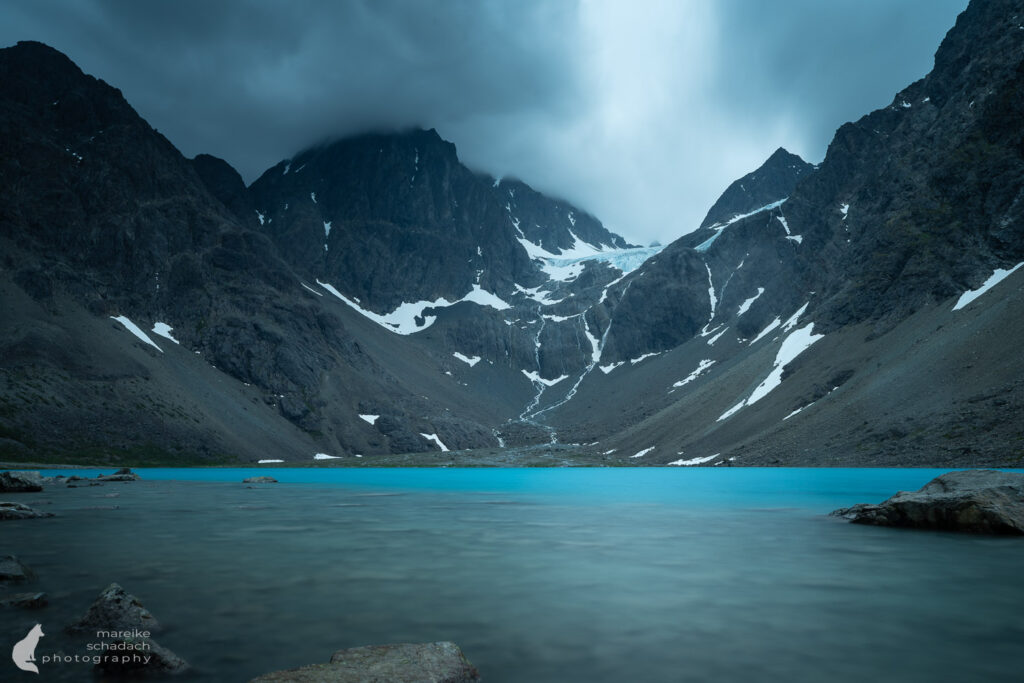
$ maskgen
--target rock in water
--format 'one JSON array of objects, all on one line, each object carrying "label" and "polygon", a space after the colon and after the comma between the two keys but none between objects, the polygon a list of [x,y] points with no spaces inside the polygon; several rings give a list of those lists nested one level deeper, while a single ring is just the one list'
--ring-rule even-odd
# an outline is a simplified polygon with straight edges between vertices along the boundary
[{"label": "rock in water", "polygon": [[0,492],[4,493],[25,492],[38,492],[42,491],[41,478],[39,472],[18,472],[6,471],[0,473]]},{"label": "rock in water", "polygon": [[916,492],[900,492],[880,504],[859,504],[834,511],[831,515],[844,517],[855,523],[885,526],[944,530],[990,534],[1024,535],[1024,474],[1011,473],[994,470],[968,470],[948,473],[933,480]]},{"label": "rock in water", "polygon": [[0,599],[0,607],[9,607],[23,609],[37,609],[47,606],[48,602],[46,593],[42,592],[36,593],[18,593],[5,596]]},{"label": "rock in water", "polygon": [[133,472],[128,468],[121,468],[118,471],[111,475],[99,475],[96,480],[108,482],[136,481],[140,479],[139,475]]},{"label": "rock in water", "polygon": [[97,630],[123,631],[135,629],[153,632],[160,629],[159,623],[134,595],[129,594],[116,583],[112,583],[102,592],[82,618],[68,627],[69,632]]},{"label": "rock in water", "polygon": [[53,513],[38,511],[26,505],[12,502],[0,502],[0,520],[7,520],[26,519],[46,517],[54,517]]},{"label": "rock in water", "polygon": [[134,677],[155,676],[182,673],[190,668],[189,664],[179,656],[150,639],[145,638],[133,639],[119,639],[110,644],[112,648],[103,652],[104,659],[94,666],[95,671],[120,677]]},{"label": "rock in water", "polygon": [[419,644],[397,644],[361,647],[336,651],[328,664],[318,664],[285,671],[269,673],[252,680],[250,683],[467,683],[481,681],[478,670],[471,665],[457,645],[451,641]]},{"label": "rock in water", "polygon": [[33,572],[16,557],[11,555],[0,557],[0,583],[18,583],[27,581],[35,577]]},{"label": "rock in water", "polygon": [[253,476],[255,477],[250,477],[243,480],[242,483],[278,483],[276,479],[268,476]]}]

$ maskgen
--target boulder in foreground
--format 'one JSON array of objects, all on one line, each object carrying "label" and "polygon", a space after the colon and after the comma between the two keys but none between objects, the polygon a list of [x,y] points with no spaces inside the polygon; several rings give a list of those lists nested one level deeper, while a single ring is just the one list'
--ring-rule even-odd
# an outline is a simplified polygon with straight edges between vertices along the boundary
[{"label": "boulder in foreground", "polygon": [[48,605],[48,599],[46,593],[41,592],[35,593],[19,593],[0,596],[0,607],[5,607],[23,609],[39,609]]},{"label": "boulder in foreground", "polygon": [[0,584],[5,583],[19,583],[28,581],[34,578],[34,573],[16,557],[12,555],[0,557]]},{"label": "boulder in foreground", "polygon": [[880,504],[859,504],[832,512],[833,516],[843,517],[855,523],[883,526],[941,530],[1004,535],[1024,535],[1024,474],[1004,472],[995,470],[968,470],[948,473],[933,480],[916,492],[900,492]]},{"label": "boulder in foreground", "polygon": [[98,630],[125,631],[136,629],[152,632],[160,629],[159,623],[134,595],[128,594],[119,584],[111,583],[97,598],[82,618],[68,627],[69,632]]},{"label": "boulder in foreground", "polygon": [[329,663],[312,665],[290,670],[269,673],[254,679],[249,683],[468,683],[480,681],[479,671],[469,663],[456,643],[448,642],[416,644],[397,644],[361,647],[342,650],[335,652]]},{"label": "boulder in foreground", "polygon": [[53,517],[54,513],[38,511],[24,504],[9,502],[0,502],[0,520],[7,520],[26,519],[46,517]]},{"label": "boulder in foreground", "polygon": [[17,471],[5,471],[0,473],[0,493],[39,492],[43,490],[42,485],[42,479],[39,472]]},{"label": "boulder in foreground", "polygon": [[98,475],[96,479],[103,482],[114,482],[137,481],[140,479],[139,475],[133,472],[128,468],[122,468],[110,475]]}]

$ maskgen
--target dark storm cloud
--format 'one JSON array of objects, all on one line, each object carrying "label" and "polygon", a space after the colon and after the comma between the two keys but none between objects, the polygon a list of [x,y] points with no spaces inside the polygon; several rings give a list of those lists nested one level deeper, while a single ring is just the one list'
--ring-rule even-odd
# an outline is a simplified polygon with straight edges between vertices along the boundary
[{"label": "dark storm cloud", "polygon": [[574,201],[635,241],[667,240],[693,229],[722,189],[782,145],[817,162],[836,127],[890,101],[894,93],[928,71],[935,48],[967,0],[793,0],[768,3],[754,0],[606,0],[425,0],[271,1],[10,0],[0,7],[0,44],[35,38],[64,51],[84,69],[120,88],[134,107],[188,156],[206,151],[229,160],[249,182],[267,167],[320,140],[372,128],[432,127],[457,144],[462,159],[479,170],[519,176],[542,190]]},{"label": "dark storm cloud", "polygon": [[779,3],[720,0],[720,44],[722,48],[716,71],[722,108],[738,119],[783,116],[796,122],[799,152],[819,161],[837,126],[889,104],[896,92],[930,71],[937,46],[966,4],[966,0],[826,0],[787,0],[783,11]]},{"label": "dark storm cloud", "polygon": [[74,0],[69,2],[23,2],[8,8],[2,35],[5,43],[34,37],[63,50],[85,70],[118,86],[140,112],[189,155],[204,151],[226,157],[250,180],[267,166],[322,138],[372,127],[433,126],[491,114],[557,116],[584,95],[574,91],[576,58],[571,49],[574,6],[566,1],[531,7],[529,3],[452,0],[436,3],[371,0],[342,2],[211,2],[200,0],[160,2]]}]

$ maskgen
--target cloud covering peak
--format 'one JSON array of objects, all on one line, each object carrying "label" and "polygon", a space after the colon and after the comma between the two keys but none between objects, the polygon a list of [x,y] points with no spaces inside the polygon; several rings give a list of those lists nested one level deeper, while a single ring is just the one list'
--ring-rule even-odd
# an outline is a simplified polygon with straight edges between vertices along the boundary
[{"label": "cloud covering peak", "polygon": [[518,176],[540,190],[573,201],[634,242],[667,241],[696,228],[709,206],[731,181],[757,167],[780,145],[816,163],[838,125],[888,103],[898,90],[929,71],[935,49],[967,0],[790,0],[773,4],[738,0],[551,1],[547,0],[437,0],[429,3],[398,0],[200,2],[142,3],[125,0],[16,0],[0,7],[0,45],[39,39],[66,53],[86,71],[121,88],[129,102],[188,156],[206,152],[227,159],[250,182],[269,166],[323,139],[375,129],[431,127],[456,144],[466,165],[493,174]]}]

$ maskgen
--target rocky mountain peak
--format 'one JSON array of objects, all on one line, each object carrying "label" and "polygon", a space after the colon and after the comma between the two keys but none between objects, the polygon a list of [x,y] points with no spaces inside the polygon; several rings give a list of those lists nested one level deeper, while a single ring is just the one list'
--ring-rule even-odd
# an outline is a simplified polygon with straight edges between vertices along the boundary
[{"label": "rocky mountain peak", "polygon": [[768,204],[788,197],[802,177],[814,170],[814,166],[806,162],[801,158],[779,147],[760,167],[730,184],[708,212],[700,227],[704,228],[717,224],[725,223],[736,216],[749,213]]}]

